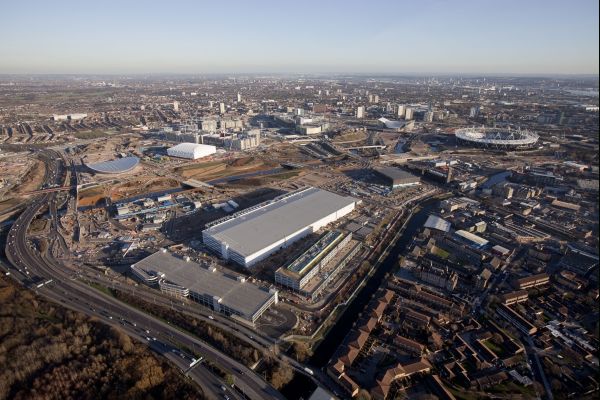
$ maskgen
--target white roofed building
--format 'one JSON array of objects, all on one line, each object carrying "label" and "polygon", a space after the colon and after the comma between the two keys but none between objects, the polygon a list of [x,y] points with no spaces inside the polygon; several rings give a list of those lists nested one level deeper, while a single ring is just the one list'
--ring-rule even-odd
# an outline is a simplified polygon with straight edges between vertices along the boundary
[{"label": "white roofed building", "polygon": [[190,159],[196,159],[204,157],[216,153],[216,147],[211,145],[198,144],[194,143],[181,143],[172,147],[167,150],[167,154],[172,157],[176,157]]},{"label": "white roofed building", "polygon": [[288,246],[299,239],[343,217],[353,211],[359,200],[343,196],[316,188],[311,187],[298,190],[278,197],[273,200],[240,211],[228,217],[210,223],[202,233],[204,244],[223,257],[244,266],[249,267],[279,250]]}]

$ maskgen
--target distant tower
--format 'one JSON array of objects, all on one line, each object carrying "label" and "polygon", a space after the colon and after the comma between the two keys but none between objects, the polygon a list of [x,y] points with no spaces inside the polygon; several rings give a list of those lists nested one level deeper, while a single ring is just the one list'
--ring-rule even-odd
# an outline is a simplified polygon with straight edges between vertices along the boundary
[{"label": "distant tower", "polygon": [[362,119],[363,117],[364,119],[364,106],[358,106],[356,112],[356,118]]},{"label": "distant tower", "polygon": [[397,116],[400,117],[404,117],[405,115],[405,106],[403,105],[398,105],[398,109]]},{"label": "distant tower", "polygon": [[173,107],[174,111],[179,111],[179,103],[178,101],[174,101],[173,103]]},{"label": "distant tower", "polygon": [[221,114],[225,114],[225,103],[221,102],[219,105],[219,109]]},{"label": "distant tower", "polygon": [[414,109],[406,107],[408,108],[405,108],[405,120],[412,120],[413,118],[413,110]]},{"label": "distant tower", "polygon": [[239,104],[242,100],[241,94],[238,92],[237,95],[237,101]]},{"label": "distant tower", "polygon": [[446,182],[447,184],[451,182],[452,180],[453,168],[452,166],[448,166],[448,170]]}]

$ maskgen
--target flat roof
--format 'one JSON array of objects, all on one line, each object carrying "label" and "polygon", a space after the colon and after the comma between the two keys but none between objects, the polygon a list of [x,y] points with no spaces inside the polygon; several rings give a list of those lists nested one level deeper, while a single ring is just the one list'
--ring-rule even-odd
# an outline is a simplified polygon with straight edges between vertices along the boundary
[{"label": "flat roof", "polygon": [[160,272],[165,274],[165,280],[184,287],[201,295],[216,296],[221,299],[221,304],[236,310],[248,316],[254,315],[274,294],[269,293],[268,289],[260,287],[248,281],[242,282],[237,279],[239,275],[231,271],[223,271],[217,270],[213,272],[206,267],[192,261],[187,261],[167,251],[165,252],[161,250],[135,263],[135,267],[149,273],[155,273]]},{"label": "flat roof", "polygon": [[137,166],[139,162],[139,158],[137,157],[131,156],[118,159],[96,163],[86,164],[86,166],[96,172],[105,173],[121,173],[126,172],[131,170]]},{"label": "flat roof", "polygon": [[445,232],[449,232],[451,225],[451,223],[440,217],[435,215],[429,215],[424,225],[426,228],[430,228],[438,230]]},{"label": "flat roof", "polygon": [[248,212],[242,210],[240,215],[206,229],[202,232],[211,236],[216,240],[228,244],[231,249],[243,256],[250,256],[286,237],[290,236],[325,217],[338,211],[347,206],[357,203],[357,199],[340,195],[312,187],[288,195],[284,195],[265,205],[256,207]]},{"label": "flat roof", "polygon": [[479,246],[484,246],[489,243],[489,241],[467,231],[461,230],[459,230],[454,233],[459,236],[476,244]]},{"label": "flat roof", "polygon": [[303,276],[309,266],[315,264],[313,263],[324,256],[323,251],[327,249],[329,246],[343,237],[342,232],[336,231],[329,231],[321,236],[317,242],[315,243],[301,255],[289,264],[286,268],[287,271]]},{"label": "flat roof", "polygon": [[398,180],[415,180],[417,181],[421,179],[419,177],[401,169],[392,167],[382,167],[374,169],[379,173],[395,181]]}]

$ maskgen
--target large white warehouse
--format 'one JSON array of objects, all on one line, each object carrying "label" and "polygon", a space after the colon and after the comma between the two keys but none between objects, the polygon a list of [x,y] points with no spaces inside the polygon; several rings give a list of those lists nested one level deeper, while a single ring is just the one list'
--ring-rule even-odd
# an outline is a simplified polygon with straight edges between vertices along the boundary
[{"label": "large white warehouse", "polygon": [[351,197],[345,197],[320,189],[310,187],[286,194],[271,201],[254,206],[212,223],[203,232],[203,242],[210,248],[219,254],[225,259],[234,261],[244,266],[249,267],[280,249],[288,246],[297,240],[344,216],[353,211],[359,200]]},{"label": "large white warehouse", "polygon": [[211,145],[198,144],[194,143],[180,143],[168,149],[167,152],[168,156],[183,158],[192,159],[196,159],[200,158],[216,153],[216,147]]}]

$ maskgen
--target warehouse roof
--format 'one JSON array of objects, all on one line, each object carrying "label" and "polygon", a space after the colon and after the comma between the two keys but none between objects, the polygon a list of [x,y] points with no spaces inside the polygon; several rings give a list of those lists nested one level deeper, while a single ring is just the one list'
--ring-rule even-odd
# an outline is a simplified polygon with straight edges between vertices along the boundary
[{"label": "warehouse roof", "polygon": [[238,216],[212,226],[202,232],[211,235],[214,239],[228,244],[230,248],[243,256],[249,256],[263,249],[284,238],[295,234],[323,218],[334,213],[343,208],[357,202],[355,198],[342,196],[317,188],[310,188],[286,195],[267,204],[252,209],[248,212],[242,210]]},{"label": "warehouse roof", "polygon": [[132,156],[122,158],[108,161],[88,164],[85,165],[96,172],[105,173],[121,173],[126,172],[131,170],[137,166],[139,162],[139,158]]},{"label": "warehouse roof", "polygon": [[429,215],[424,225],[427,229],[428,228],[439,230],[445,232],[449,232],[451,225],[451,223],[440,217],[435,215]]},{"label": "warehouse roof", "polygon": [[242,282],[233,271],[227,272],[213,271],[193,261],[187,261],[168,252],[161,250],[143,259],[135,264],[135,268],[154,274],[158,272],[165,274],[164,279],[168,281],[184,287],[201,295],[216,296],[221,299],[220,303],[249,316],[253,315],[274,295],[267,290],[247,281]]},{"label": "warehouse roof", "polygon": [[383,167],[379,168],[376,168],[375,171],[395,181],[402,181],[406,180],[419,181],[419,177],[401,169],[392,167]]},{"label": "warehouse roof", "polygon": [[477,245],[478,246],[482,247],[489,243],[488,240],[482,238],[470,232],[462,230],[459,230],[454,233],[459,236]]}]

